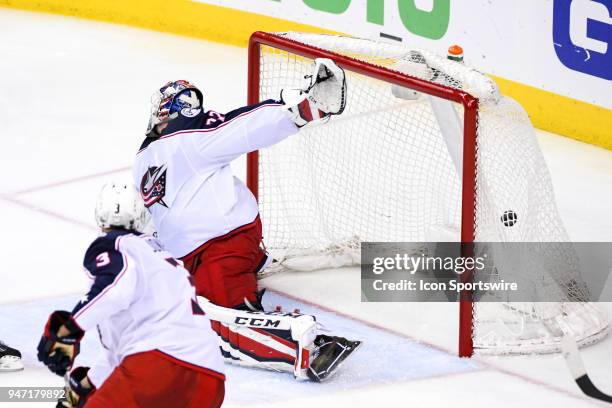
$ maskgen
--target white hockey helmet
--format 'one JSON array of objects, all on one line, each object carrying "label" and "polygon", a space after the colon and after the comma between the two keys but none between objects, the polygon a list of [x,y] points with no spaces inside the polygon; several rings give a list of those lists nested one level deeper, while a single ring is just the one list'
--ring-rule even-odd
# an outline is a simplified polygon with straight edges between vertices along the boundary
[{"label": "white hockey helmet", "polygon": [[148,213],[141,198],[132,184],[120,181],[109,181],[101,188],[97,201],[95,211],[95,217],[97,224],[100,228],[107,228],[116,227],[140,231],[148,224]]}]

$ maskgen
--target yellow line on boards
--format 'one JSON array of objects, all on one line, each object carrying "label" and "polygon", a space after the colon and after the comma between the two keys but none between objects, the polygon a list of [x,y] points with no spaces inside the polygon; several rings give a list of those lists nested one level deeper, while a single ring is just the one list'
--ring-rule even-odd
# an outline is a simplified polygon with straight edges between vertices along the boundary
[{"label": "yellow line on boards", "polygon": [[229,8],[185,0],[0,0],[0,6],[59,14],[128,25],[163,32],[210,40],[232,45],[246,46],[253,31],[302,31],[320,33],[331,33],[331,31],[315,27]]},{"label": "yellow line on boards", "polygon": [[502,78],[492,76],[499,86],[501,93],[517,100],[527,111],[535,127],[572,138],[577,140],[612,150],[612,110],[584,102]]}]

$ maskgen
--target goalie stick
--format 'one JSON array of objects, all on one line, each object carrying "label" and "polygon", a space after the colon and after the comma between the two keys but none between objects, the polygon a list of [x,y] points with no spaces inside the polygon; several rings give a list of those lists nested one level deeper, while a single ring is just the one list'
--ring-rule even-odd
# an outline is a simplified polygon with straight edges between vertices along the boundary
[{"label": "goalie stick", "polygon": [[574,339],[567,335],[563,337],[562,344],[562,350],[564,358],[573,377],[578,386],[585,395],[606,402],[612,403],[612,396],[604,393],[594,385],[587,373],[577,345]]}]

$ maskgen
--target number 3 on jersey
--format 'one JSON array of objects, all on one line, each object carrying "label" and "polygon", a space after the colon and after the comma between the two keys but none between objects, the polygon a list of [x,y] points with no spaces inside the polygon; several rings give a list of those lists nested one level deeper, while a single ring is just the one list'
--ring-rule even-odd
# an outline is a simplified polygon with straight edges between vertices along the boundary
[{"label": "number 3 on jersey", "polygon": [[110,264],[110,257],[108,252],[104,252],[96,256],[96,267],[99,268],[104,266]]}]

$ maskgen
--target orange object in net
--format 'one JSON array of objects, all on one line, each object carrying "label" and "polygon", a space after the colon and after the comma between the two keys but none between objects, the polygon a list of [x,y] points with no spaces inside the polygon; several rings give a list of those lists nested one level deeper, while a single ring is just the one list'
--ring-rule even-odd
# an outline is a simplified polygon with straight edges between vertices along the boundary
[{"label": "orange object in net", "polygon": [[463,49],[461,46],[457,45],[453,45],[448,48],[448,51],[447,58],[455,61],[459,61],[459,62],[463,61]]}]

